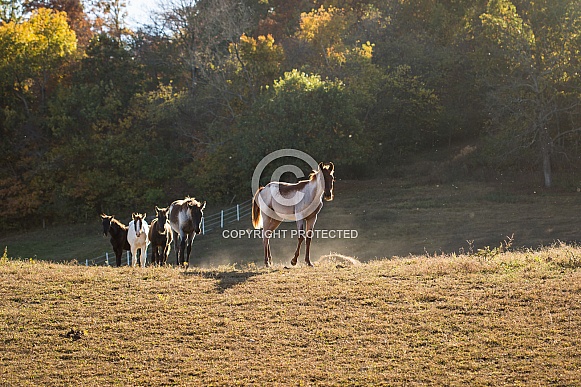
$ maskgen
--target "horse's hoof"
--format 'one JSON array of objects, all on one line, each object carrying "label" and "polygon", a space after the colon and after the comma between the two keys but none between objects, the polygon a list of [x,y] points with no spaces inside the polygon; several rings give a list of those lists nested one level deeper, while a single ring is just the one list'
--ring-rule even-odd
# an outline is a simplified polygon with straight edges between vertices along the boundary
[{"label": "horse's hoof", "polygon": [[295,266],[297,264],[297,260],[291,260],[291,262],[290,262],[292,266]]},{"label": "horse's hoof", "polygon": [[310,261],[306,261],[306,265],[310,267],[314,267],[314,266]]}]

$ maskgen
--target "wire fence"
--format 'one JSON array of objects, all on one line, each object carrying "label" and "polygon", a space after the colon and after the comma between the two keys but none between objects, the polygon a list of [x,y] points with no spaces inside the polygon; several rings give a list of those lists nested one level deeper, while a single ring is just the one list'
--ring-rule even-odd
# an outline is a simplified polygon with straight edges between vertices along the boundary
[{"label": "wire fence", "polygon": [[[252,209],[252,199],[251,199],[237,205],[203,217],[201,225],[201,234],[205,235],[219,229],[224,229],[228,224],[239,221],[251,215]],[[106,265],[108,266],[115,263],[116,258],[114,252],[111,250],[99,256],[85,261],[86,266],[93,265]],[[125,255],[125,261],[127,265],[131,265],[131,255],[128,250]],[[122,265],[124,260],[122,255]]]}]

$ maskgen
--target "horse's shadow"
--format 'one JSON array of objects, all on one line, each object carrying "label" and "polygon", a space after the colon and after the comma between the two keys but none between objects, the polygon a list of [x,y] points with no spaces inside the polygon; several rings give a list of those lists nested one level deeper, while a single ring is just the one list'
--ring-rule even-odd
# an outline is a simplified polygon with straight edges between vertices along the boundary
[{"label": "horse's shadow", "polygon": [[246,282],[250,278],[260,275],[263,275],[264,273],[253,271],[224,271],[213,270],[209,271],[187,271],[183,272],[183,275],[196,275],[203,278],[216,280],[216,287],[218,292],[221,293],[239,284]]}]

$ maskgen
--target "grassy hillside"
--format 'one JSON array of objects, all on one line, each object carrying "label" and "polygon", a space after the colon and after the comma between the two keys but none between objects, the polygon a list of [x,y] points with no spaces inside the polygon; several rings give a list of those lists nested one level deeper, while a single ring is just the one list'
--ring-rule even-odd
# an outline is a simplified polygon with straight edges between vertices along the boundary
[{"label": "grassy hillside", "polygon": [[232,266],[184,271],[173,268],[126,268],[93,267],[0,259],[0,378],[2,386],[219,385],[307,385],[330,386],[359,385],[578,385],[581,356],[581,248],[563,245],[535,251],[507,252],[492,249],[472,255],[437,255],[373,261],[356,266],[342,260],[319,262],[315,269],[302,266],[289,270],[280,265],[270,271],[251,265],[238,269]]}]

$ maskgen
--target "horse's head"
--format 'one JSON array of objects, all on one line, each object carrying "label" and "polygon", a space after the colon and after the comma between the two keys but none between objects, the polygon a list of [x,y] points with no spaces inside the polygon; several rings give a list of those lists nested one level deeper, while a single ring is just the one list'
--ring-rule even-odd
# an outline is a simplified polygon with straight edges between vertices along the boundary
[{"label": "horse's head", "polygon": [[156,212],[156,216],[158,219],[159,224],[162,225],[166,223],[168,219],[167,216],[167,214],[168,208],[160,208],[156,206],[155,208]]},{"label": "horse's head", "polygon": [[333,190],[334,188],[334,180],[335,182],[334,173],[334,163],[330,162],[326,164],[322,162],[319,165],[319,170],[323,173],[324,181],[324,192],[323,196],[324,200],[329,201],[333,200],[334,196]]},{"label": "horse's head", "polygon": [[114,217],[115,216],[110,216],[103,214],[101,214],[102,221],[103,231],[104,236],[107,236],[109,232],[111,226],[111,222]]},{"label": "horse's head", "polygon": [[138,238],[142,234],[140,233],[145,232],[144,225],[144,220],[146,216],[146,214],[132,213],[133,225],[134,225],[135,233]]},{"label": "horse's head", "polygon": [[206,202],[201,203],[194,199],[190,199],[187,204],[189,210],[191,214],[191,218],[194,224],[194,230],[196,234],[201,234],[201,224],[203,216],[203,211],[205,207]]}]

